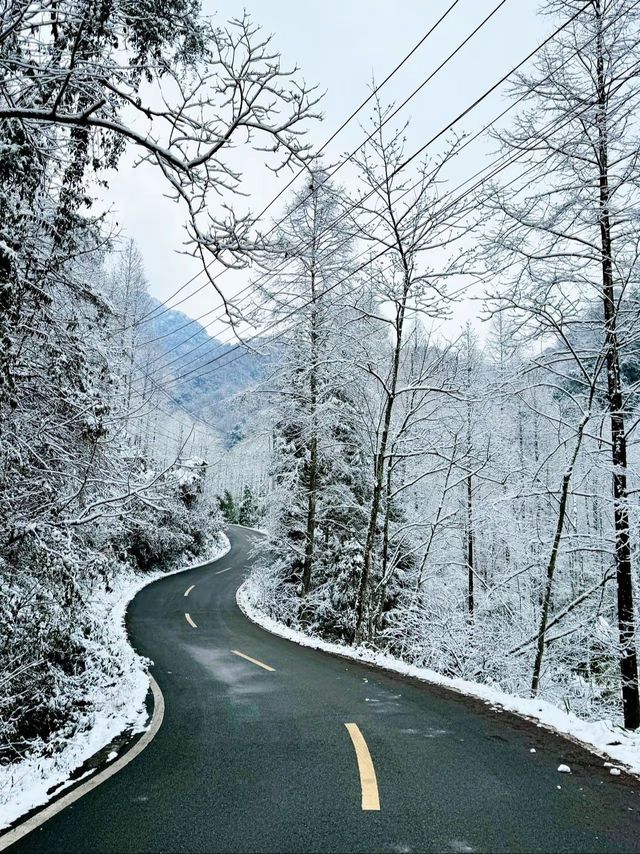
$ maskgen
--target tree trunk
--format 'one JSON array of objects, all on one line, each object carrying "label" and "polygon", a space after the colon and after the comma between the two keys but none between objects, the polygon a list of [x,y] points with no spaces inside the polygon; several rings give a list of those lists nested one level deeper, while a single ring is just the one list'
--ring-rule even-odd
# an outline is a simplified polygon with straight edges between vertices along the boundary
[{"label": "tree trunk", "polygon": [[314,556],[316,525],[316,513],[318,466],[317,383],[319,335],[318,326],[318,309],[316,303],[315,256],[315,245],[314,243],[310,279],[312,302],[310,338],[311,346],[311,361],[309,383],[312,429],[312,434],[309,451],[309,467],[306,534],[302,578],[302,595],[305,596],[310,591]]},{"label": "tree trunk", "polygon": [[384,462],[389,432],[393,402],[389,395],[386,402],[385,415],[382,436],[375,462],[375,479],[364,551],[362,571],[360,577],[356,601],[356,621],[354,639],[356,643],[360,642],[363,638],[369,591],[369,582],[379,513],[384,479]]},{"label": "tree trunk", "polygon": [[472,441],[472,419],[471,396],[472,375],[471,364],[471,352],[469,326],[467,326],[467,393],[468,397],[466,409],[467,423],[467,452],[469,464],[466,480],[466,559],[468,580],[467,601],[468,619],[473,622],[475,605],[474,592],[474,576],[475,572],[474,559],[473,512],[472,478],[471,467]]},{"label": "tree trunk", "polygon": [[362,641],[365,629],[371,570],[382,495],[384,487],[385,463],[399,370],[404,319],[409,282],[408,271],[405,271],[405,281],[402,299],[397,306],[396,327],[396,340],[394,350],[391,377],[385,403],[385,408],[382,432],[374,467],[375,478],[362,567],[356,598],[356,622],[354,636],[354,643]]},{"label": "tree trunk", "polygon": [[302,594],[306,595],[310,590],[313,564],[316,526],[316,508],[318,443],[316,435],[311,440],[307,517],[305,549],[302,582]]},{"label": "tree trunk", "polygon": [[546,634],[554,577],[565,518],[570,483],[578,453],[581,445],[584,430],[589,416],[585,416],[579,426],[573,455],[563,477],[556,530],[552,547],[546,571],[546,577],[539,630],[537,638],[537,646],[532,678],[531,689],[532,696],[536,696],[538,692],[543,658],[546,641]]},{"label": "tree trunk", "polygon": [[624,725],[630,730],[640,727],[640,701],[638,681],[631,556],[630,550],[627,478],[627,447],[624,423],[615,297],[613,278],[611,222],[610,217],[610,196],[608,170],[607,118],[608,97],[604,69],[604,48],[602,34],[602,15],[600,3],[595,2],[595,11],[599,27],[597,47],[598,100],[600,116],[598,127],[599,192],[603,310],[606,340],[607,398],[610,417],[613,473],[614,517],[618,620]]},{"label": "tree trunk", "polygon": [[393,458],[391,457],[387,466],[384,506],[384,520],[382,534],[381,579],[371,612],[368,627],[369,639],[373,639],[382,622],[382,613],[384,605],[389,558],[389,529],[391,506],[392,472],[392,466]]},{"label": "tree trunk", "polygon": [[473,522],[472,509],[472,475],[469,473],[466,479],[467,521],[466,554],[466,558],[468,574],[468,582],[467,605],[469,619],[473,620],[475,607],[474,592],[474,576],[475,572],[474,559],[474,540],[472,522]]}]

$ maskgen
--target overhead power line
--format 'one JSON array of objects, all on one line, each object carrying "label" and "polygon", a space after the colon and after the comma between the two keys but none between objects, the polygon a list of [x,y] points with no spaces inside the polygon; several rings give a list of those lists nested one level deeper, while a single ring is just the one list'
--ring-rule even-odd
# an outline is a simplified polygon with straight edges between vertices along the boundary
[{"label": "overhead power line", "polygon": [[[559,32],[563,29],[570,24],[572,19],[568,20],[570,21],[564,22],[566,23],[562,26],[546,40],[540,45],[538,47],[534,52],[527,57],[517,66],[509,73],[511,73],[518,68],[525,62],[535,53],[539,50],[548,42],[550,38],[552,38]],[[504,164],[499,168],[504,168],[509,165],[517,159],[518,159],[528,152],[525,149],[524,151],[518,152],[518,154],[512,158],[509,162]],[[302,305],[304,306],[299,306],[291,312],[289,316],[293,316],[294,315],[303,309],[306,306]],[[577,114],[578,115],[583,111],[593,106],[593,102],[589,102],[581,109],[583,110],[578,111]],[[380,253],[376,256],[374,256],[367,262],[365,263],[370,263],[380,257],[385,253]],[[416,152],[408,161],[405,161],[403,165],[398,168],[404,168],[409,161],[409,160],[414,158],[416,156]],[[575,118],[575,116],[570,116],[565,122],[565,124],[567,124]],[[325,293],[337,286],[337,285],[341,283],[335,283],[334,285],[327,289],[324,293]],[[210,371],[206,372],[206,374],[201,374],[201,376],[204,376],[210,373],[212,373],[217,369],[215,368],[214,368]],[[513,180],[518,180],[522,178],[523,177],[523,173],[522,173]],[[359,271],[357,270],[351,273],[347,278],[349,278],[354,275]],[[236,358],[240,358],[245,355],[245,352],[241,352]],[[259,334],[260,336],[265,334],[264,333],[268,330],[262,330]],[[277,322],[278,324],[287,318],[280,318]],[[275,337],[279,337],[283,334],[289,331],[285,329],[280,335]],[[184,377],[179,377],[174,381],[178,381]],[[526,175],[529,170],[525,170],[524,176],[525,175]],[[228,352],[223,355],[227,356],[230,351],[226,351]],[[232,349],[238,349],[239,345]],[[495,90],[495,85],[491,88]],[[469,111],[469,107],[465,112],[465,113]],[[310,303],[308,302],[305,304],[307,305]],[[637,2],[634,6],[638,5]],[[505,79],[507,78],[503,78],[503,80]],[[234,360],[231,361],[235,361],[235,358]],[[361,265],[364,266],[366,265]],[[216,360],[211,360],[214,361]],[[189,372],[192,373],[194,372]]]},{"label": "overhead power line", "polygon": [[[477,132],[460,147],[459,151],[463,149],[474,141],[489,129],[506,114],[511,110],[526,97],[526,93],[515,101],[514,101],[497,116],[483,128]],[[249,290],[255,290],[261,285],[271,280],[280,274],[281,272],[291,261],[284,261],[280,268],[263,275],[253,282],[249,284],[239,292],[241,294]],[[220,339],[202,341],[200,344],[195,347],[190,349],[187,353],[181,354],[176,358],[172,360],[167,364],[171,365],[186,358],[193,353],[205,346],[210,349],[222,343],[230,343]],[[149,340],[149,343],[159,340],[170,335],[174,335],[179,331],[197,322],[205,316],[212,313],[215,309],[215,308],[198,317],[189,321],[171,332],[157,338]],[[190,340],[202,331],[199,327],[194,333],[183,340],[178,342],[168,351],[163,354],[159,354],[153,361],[155,362],[165,358],[167,354],[172,352],[181,347]],[[565,59],[561,65],[561,67],[567,64],[572,57],[576,55],[596,37],[592,37],[583,45],[575,51],[572,55]],[[346,215],[350,211],[346,211],[339,219],[329,224],[325,230],[327,231],[334,227],[335,224]],[[209,328],[216,320],[220,320],[225,315],[223,313],[205,325],[205,330]],[[546,44],[548,40],[547,39],[523,61],[526,62],[530,56]],[[193,363],[197,359],[191,359],[183,367]],[[162,370],[164,366],[159,366],[154,372],[156,373]],[[564,27],[570,23],[573,18],[561,25]],[[302,249],[309,245],[309,243],[303,244]],[[554,37],[556,33],[553,33],[550,38]],[[220,358],[223,358],[225,354],[221,354]],[[240,304],[246,301],[244,298]],[[510,71],[508,76],[514,71]],[[495,85],[500,85],[500,81]],[[561,26],[558,31],[563,28]],[[576,15],[580,13],[581,9]]]},{"label": "overhead power line", "polygon": [[[367,141],[402,110],[460,51],[483,28],[508,0],[501,0],[454,50],[427,76],[393,112],[386,116],[382,123],[373,130],[371,134],[333,168],[328,177],[333,177],[344,165],[352,160],[355,155]],[[323,145],[318,151],[319,155],[337,135],[381,89],[437,28],[453,9],[459,0],[455,0],[446,11],[379,86],[374,89],[371,93],[331,137]],[[208,267],[206,266],[164,301],[162,310],[154,315],[150,312],[137,321],[138,325],[149,322],[181,304],[206,288],[210,281],[206,282],[186,297],[169,307],[167,303],[203,273],[208,273]],[[260,219],[271,206],[296,179],[305,170],[301,170],[297,174],[260,213],[256,219]],[[274,232],[293,211],[289,211],[283,218],[274,223],[262,237],[264,239]],[[225,267],[218,276],[219,279],[229,269]],[[219,308],[225,303],[222,299]],[[204,314],[210,314],[213,309]]]},{"label": "overhead power line", "polygon": [[[419,148],[396,168],[391,177],[395,176],[423,153],[435,141],[441,137],[464,117],[468,114],[491,94],[514,73],[518,70],[554,38],[560,32],[572,23],[575,18],[590,4],[587,3],[570,18],[560,26],[522,60],[494,84],[442,129]],[[244,345],[239,343],[194,370],[182,374],[169,382],[172,384],[196,373],[209,365],[218,361]],[[326,227],[325,231],[334,227],[346,214],[344,213]],[[272,328],[273,324],[260,331],[250,341],[263,336],[265,332]],[[370,197],[380,187],[374,187],[359,203]],[[514,105],[501,112],[499,117],[493,120],[487,127],[494,123]],[[277,276],[277,271],[270,276]]]}]

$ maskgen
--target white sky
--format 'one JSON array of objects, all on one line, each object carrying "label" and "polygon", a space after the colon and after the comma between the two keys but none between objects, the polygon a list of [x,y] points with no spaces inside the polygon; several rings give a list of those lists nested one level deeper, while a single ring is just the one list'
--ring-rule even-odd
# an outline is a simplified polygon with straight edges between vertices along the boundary
[{"label": "white sky", "polygon": [[[293,0],[250,0],[244,5],[254,20],[274,35],[273,44],[283,57],[283,65],[298,63],[308,84],[318,84],[326,93],[322,104],[325,120],[311,127],[310,138],[318,148],[366,96],[373,76],[379,83],[449,6],[452,0],[325,0],[321,3],[302,4]],[[419,147],[500,78],[540,42],[553,26],[550,21],[536,14],[537,0],[509,0],[461,52],[431,81],[401,113],[396,121],[411,120],[406,148],[410,152]],[[119,226],[136,241],[143,254],[151,293],[163,301],[198,270],[197,262],[182,254],[184,211],[163,196],[163,179],[150,167],[132,169],[129,155],[111,179],[107,197]],[[400,102],[479,24],[499,0],[461,0],[453,12],[382,91],[382,100]],[[277,178],[258,168],[255,159],[247,159],[245,187],[252,210],[260,210],[290,178],[290,173]],[[483,166],[493,149],[490,141],[476,141],[467,150],[450,173],[453,187]],[[473,134],[505,108],[505,85],[455,128]],[[365,135],[355,119],[330,145],[326,158],[333,163],[357,146]],[[209,286],[178,307],[193,318],[218,304],[218,297]],[[242,13],[242,6],[229,0],[204,0],[204,11],[221,23]],[[226,274],[219,284],[228,296],[247,283],[246,273]],[[477,303],[464,302],[450,325],[451,334],[466,319],[478,313]],[[347,185],[353,177],[345,167],[337,176]],[[202,277],[180,296],[203,283]],[[364,122],[371,113],[365,108],[361,115]],[[269,212],[276,217],[280,209],[276,206]],[[209,331],[220,334],[221,326],[215,326]]]}]

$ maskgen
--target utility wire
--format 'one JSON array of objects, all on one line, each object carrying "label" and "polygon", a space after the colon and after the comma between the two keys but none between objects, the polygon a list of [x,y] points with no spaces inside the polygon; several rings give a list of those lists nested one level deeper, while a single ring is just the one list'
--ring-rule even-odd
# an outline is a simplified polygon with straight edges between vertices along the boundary
[{"label": "utility wire", "polygon": [[[501,0],[491,11],[453,51],[411,92],[409,96],[372,131],[369,136],[329,172],[328,177],[333,177],[346,163],[350,162],[360,149],[388,122],[398,114],[457,54],[491,19],[508,0]],[[382,87],[407,60],[447,16],[453,9],[458,1],[456,0],[396,68],[367,98],[332,137],[322,146],[318,153],[321,153],[342,128],[379,92]],[[148,322],[177,307],[203,290],[210,282],[208,281],[173,306],[166,305],[179,292],[184,289],[184,285],[163,303],[165,307],[154,316],[144,316],[137,321],[138,325]],[[304,202],[303,198],[295,208],[275,223],[270,228],[261,238],[266,239]],[[256,218],[260,218],[304,170],[301,171],[288,183]],[[208,276],[208,265],[187,283],[188,285],[206,271]],[[218,276],[219,279],[229,269],[225,267]],[[199,319],[211,313],[213,309],[203,315]]]},{"label": "utility wire", "polygon": [[[185,353],[163,364],[151,372],[155,374],[182,360],[202,347],[207,345],[212,348],[221,344],[231,343],[220,338],[209,338]],[[456,153],[459,153],[493,126],[527,96],[522,95],[458,148]],[[183,346],[194,337],[206,330],[217,320],[223,319],[223,313],[205,325],[200,327],[190,336],[178,342],[167,351],[161,352],[152,359],[150,365],[166,357],[171,353]],[[450,195],[507,156],[501,155],[461,183],[446,195]],[[198,322],[199,317],[178,327],[165,335],[152,339],[147,343],[151,344],[161,339],[177,333],[193,323]],[[332,254],[347,245],[353,239],[350,234],[341,244],[329,250],[328,255]],[[264,276],[247,286],[244,290],[251,288],[255,290],[264,283]],[[420,179],[405,191],[397,200],[400,201],[420,184]],[[333,227],[335,223],[331,223],[314,238],[317,240]],[[267,274],[267,281],[278,275],[278,270]],[[248,308],[252,293],[240,302],[245,303]],[[277,296],[286,292],[284,288],[271,296]],[[367,224],[371,225],[375,219],[375,215]],[[319,264],[323,261],[325,257],[319,257]],[[190,360],[183,367],[188,366],[194,360]],[[307,243],[303,248],[307,248],[311,243]]]},{"label": "utility wire", "polygon": [[[442,136],[490,95],[516,71],[544,47],[573,21],[590,3],[586,4],[559,27],[521,61],[495,83],[470,105],[406,159],[388,176],[392,178],[405,168],[425,151],[435,141]],[[218,361],[245,344],[239,342],[223,354],[220,354],[198,368],[180,375],[171,381],[172,384],[193,374],[205,367]],[[275,324],[270,324],[260,332],[252,337],[249,342],[263,336],[265,332],[272,328]],[[382,185],[378,185],[369,191],[357,204],[360,204],[372,195]],[[349,212],[348,210],[327,227],[326,231],[335,226]],[[364,265],[370,263],[384,253],[380,253]],[[332,289],[343,281],[343,279],[329,288]],[[295,309],[290,315],[295,314]],[[282,322],[282,318],[276,322]],[[278,275],[276,271],[273,275]]]},{"label": "utility wire", "polygon": [[[476,133],[459,148],[458,152],[460,151],[469,145],[489,129],[498,121],[511,110],[519,103],[527,97],[527,94],[525,93],[512,103],[490,122],[486,125],[481,130]],[[239,295],[248,290],[251,289],[255,290],[261,285],[276,277],[291,261],[286,261],[280,268],[267,274],[265,274],[252,283],[250,283],[241,290],[238,295]],[[198,317],[183,324],[179,327],[175,329],[170,332],[163,335],[142,343],[152,343],[163,338],[173,335],[185,328],[193,324],[198,322],[199,320],[215,311],[215,306],[214,308],[206,312]],[[220,339],[216,339],[216,341],[204,341],[186,353],[181,355],[167,364],[172,364],[185,358],[190,355],[190,353],[194,352],[204,346],[209,346],[209,348],[213,348],[218,343],[228,343],[230,342],[225,342]],[[159,360],[175,350],[181,347],[190,340],[197,335],[203,330],[197,329],[192,335],[183,340],[178,342],[171,348],[163,354],[158,354],[154,360],[154,362]],[[560,67],[564,67],[570,60],[573,56],[579,54],[593,39],[593,37],[583,45],[579,48],[560,65]],[[347,210],[336,220],[328,225],[324,231],[319,235],[321,237],[323,233],[330,230],[342,219],[350,212]],[[562,26],[556,32],[552,34],[549,38],[553,38],[562,28],[567,26],[575,18],[587,6],[585,6]],[[217,320],[221,320],[225,316],[224,312],[219,315],[204,326],[205,330],[211,326]],[[525,62],[535,53],[549,41],[549,39],[547,39],[523,61]],[[521,63],[506,76],[509,76],[513,73],[513,71],[520,67],[524,63]],[[490,92],[503,82],[505,78],[497,83]],[[308,242],[301,247],[306,248],[311,244]],[[548,79],[554,72],[550,72],[550,74],[544,79]],[[162,366],[156,370],[156,372],[162,370]],[[352,209],[356,207],[358,203],[354,205],[353,204]],[[193,360],[190,360],[187,364],[193,363]],[[240,303],[245,302],[243,299]],[[221,357],[225,355],[226,354],[221,354]],[[497,7],[493,12],[497,11]],[[476,105],[472,105],[471,109]],[[302,204],[303,200],[298,204]],[[428,145],[432,142],[430,142],[426,144]],[[458,186],[463,186],[464,182],[463,184]],[[346,242],[350,239],[349,237]],[[317,234],[316,238],[319,236]],[[251,294],[249,294],[250,299]],[[585,5],[589,5],[588,3]],[[610,26],[611,24],[607,25]]]},{"label": "utility wire", "polygon": [[[520,67],[523,63],[527,61],[531,56],[539,50],[547,43],[548,43],[549,39],[554,37],[559,32],[571,23],[572,21],[576,16],[582,9],[575,15],[574,15],[572,19],[570,19],[563,25],[544,42],[535,49],[537,50],[534,51],[527,57],[517,66],[513,69],[512,70],[509,74],[513,73],[513,71]],[[384,251],[375,256],[374,256],[367,262],[365,262],[365,265],[361,265],[361,267],[357,270],[352,272],[349,277],[345,278],[349,278],[357,273],[361,269],[369,263],[371,263],[382,255],[386,250],[384,250]],[[518,159],[526,154],[528,150],[524,150],[520,152],[510,161],[511,162],[505,163],[501,168],[500,166],[500,171],[504,168],[509,165],[517,159]],[[297,309],[291,312],[288,316],[284,318],[280,318],[276,323],[280,323],[288,317],[293,315],[303,308],[305,307],[303,306],[302,306]],[[525,173],[522,173],[515,178],[514,181],[516,180],[520,180],[526,175],[529,170],[525,170]],[[404,168],[411,159],[415,158],[416,155],[417,157],[417,153],[413,153],[415,154],[407,161],[400,167],[398,168]],[[587,103],[585,107],[580,111],[578,112],[582,112],[592,106],[594,105],[590,103]],[[336,288],[339,283],[340,282],[336,283],[325,291],[325,293],[334,288]],[[246,352],[243,352],[237,356],[235,360],[231,360],[234,361],[238,358],[240,358],[245,355],[246,355]],[[286,333],[289,330],[285,329],[276,337],[281,337],[281,335]],[[565,123],[566,124],[573,120],[574,116],[570,116]],[[207,372],[207,374],[212,373],[216,370],[215,368],[210,371]],[[494,85],[490,91],[491,91],[502,81],[499,81],[499,83]],[[266,330],[262,330],[259,334],[259,335],[263,335]],[[473,106],[472,104],[472,107],[468,108],[465,112],[466,114]],[[185,377],[179,377],[174,381],[177,381]],[[579,52],[579,51],[584,48],[580,48],[577,52]],[[534,164],[534,167],[529,168],[533,168],[538,164]],[[306,305],[310,304],[310,300]],[[634,6],[638,5],[638,3],[637,2]],[[234,349],[237,349],[238,344]],[[477,101],[473,103],[478,103],[478,101]],[[227,353],[226,353],[222,355],[227,355]],[[204,374],[200,376],[204,376],[206,374]],[[242,393],[246,393],[246,389],[245,391]],[[424,147],[424,145],[422,149],[423,151]],[[467,183],[468,181],[470,179],[467,179]],[[507,78],[503,78],[503,80],[505,79]],[[486,95],[482,97],[486,97]],[[257,337],[259,336],[255,336],[253,337]],[[215,361],[217,360],[213,360],[211,361]],[[222,367],[224,366],[220,366],[220,368]],[[188,373],[192,373],[194,372],[190,372]],[[509,183],[513,183],[513,180],[512,182]],[[232,351],[227,351],[230,352]]]}]

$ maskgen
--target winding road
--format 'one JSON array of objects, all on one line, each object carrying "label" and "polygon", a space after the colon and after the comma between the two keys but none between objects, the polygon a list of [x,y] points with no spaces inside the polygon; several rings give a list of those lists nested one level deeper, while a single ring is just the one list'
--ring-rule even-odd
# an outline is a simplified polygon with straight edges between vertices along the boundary
[{"label": "winding road", "polygon": [[[8,849],[12,852],[305,852],[640,851],[640,784],[632,777],[611,778],[601,760],[560,737],[516,717],[447,691],[296,645],[267,633],[242,616],[234,597],[249,564],[249,552],[256,535],[239,528],[230,529],[231,551],[216,563],[164,578],[141,591],[129,607],[128,624],[134,647],[154,661],[152,672],[165,697],[165,718],[155,738],[129,765]],[[571,774],[557,773],[560,762],[571,766]]]}]

